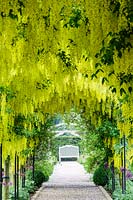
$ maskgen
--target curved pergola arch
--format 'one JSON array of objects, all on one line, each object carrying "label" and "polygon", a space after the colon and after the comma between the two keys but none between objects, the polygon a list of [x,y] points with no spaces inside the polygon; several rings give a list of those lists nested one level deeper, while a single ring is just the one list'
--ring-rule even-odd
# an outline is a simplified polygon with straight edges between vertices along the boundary
[{"label": "curved pergola arch", "polygon": [[[87,0],[83,0],[75,2],[72,0],[55,1],[54,5],[52,0],[46,1],[22,1],[22,2],[15,0],[13,4],[8,0],[4,0],[0,6],[0,41],[1,45],[0,58],[0,111],[1,115],[0,122],[0,143],[3,148],[3,159],[5,160],[9,154],[13,163],[16,154],[20,156],[20,163],[24,163],[26,158],[21,157],[21,152],[27,148],[27,145],[33,148],[39,143],[38,136],[34,137],[33,130],[35,126],[40,130],[40,124],[45,122],[47,118],[47,114],[53,114],[58,112],[63,113],[70,110],[74,104],[79,110],[83,110],[85,114],[95,126],[101,124],[102,116],[107,116],[110,120],[114,119],[120,132],[120,139],[127,137],[129,146],[131,146],[132,142],[133,94],[132,82],[133,78],[132,69],[132,31],[131,0],[118,0],[120,7],[116,9],[112,1],[103,0],[97,1]],[[24,133],[23,135],[16,134],[13,128],[16,122],[15,118],[21,116],[23,118],[23,126],[29,137]],[[128,161],[132,162],[131,156],[133,152],[132,148],[127,154]],[[118,162],[114,153],[115,166],[120,168],[120,162]],[[112,142],[112,148],[117,141],[113,138],[110,142]]]}]

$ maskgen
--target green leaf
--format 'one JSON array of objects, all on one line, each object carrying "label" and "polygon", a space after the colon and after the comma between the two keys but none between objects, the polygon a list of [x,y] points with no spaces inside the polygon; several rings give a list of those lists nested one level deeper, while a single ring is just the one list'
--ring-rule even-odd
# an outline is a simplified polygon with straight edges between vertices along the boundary
[{"label": "green leaf", "polygon": [[86,62],[88,59],[88,57],[86,57],[85,60]]},{"label": "green leaf", "polygon": [[101,63],[96,63],[95,66],[96,69],[99,65],[101,67],[102,66]]},{"label": "green leaf", "polygon": [[110,76],[114,74],[114,70],[112,71],[107,75]]},{"label": "green leaf", "polygon": [[0,94],[4,93],[5,89],[4,86],[0,86]]},{"label": "green leaf", "polygon": [[113,34],[114,33],[110,32],[107,34],[107,38],[109,36],[113,36]]},{"label": "green leaf", "polygon": [[98,53],[94,56],[97,58],[101,55]]},{"label": "green leaf", "polygon": [[9,11],[9,15],[8,16],[13,19],[17,19],[18,21],[18,16],[14,14],[14,12],[11,8]]},{"label": "green leaf", "polygon": [[92,74],[91,77],[92,81],[94,78],[97,78],[96,74]]},{"label": "green leaf", "polygon": [[113,88],[112,91],[112,93],[116,93],[116,88]]},{"label": "green leaf", "polygon": [[123,94],[123,93],[126,94],[126,91],[122,88],[121,87],[120,92],[121,97]]},{"label": "green leaf", "polygon": [[105,77],[103,77],[102,80],[102,84],[106,83],[105,82],[105,81],[108,82],[109,82],[107,78]]},{"label": "green leaf", "polygon": [[129,87],[128,90],[131,94],[132,91],[132,87]]},{"label": "green leaf", "polygon": [[98,69],[95,74],[97,75],[100,71],[104,73],[105,72],[101,69]]}]

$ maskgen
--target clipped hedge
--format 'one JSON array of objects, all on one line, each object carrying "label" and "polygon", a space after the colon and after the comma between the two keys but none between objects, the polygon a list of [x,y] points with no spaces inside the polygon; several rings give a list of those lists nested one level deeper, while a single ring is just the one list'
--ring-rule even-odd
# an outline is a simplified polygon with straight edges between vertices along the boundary
[{"label": "clipped hedge", "polygon": [[[43,172],[40,170],[35,170],[34,173],[34,186],[36,187],[40,187],[43,182],[47,180],[47,176],[45,176]],[[27,178],[28,180],[32,180],[33,178],[33,173],[30,169],[27,173]]]},{"label": "clipped hedge", "polygon": [[96,185],[105,186],[107,184],[108,184],[109,179],[108,178],[107,172],[104,166],[99,166],[95,171],[93,176],[93,180]]},{"label": "clipped hedge", "polygon": [[34,182],[35,186],[40,187],[43,182],[47,180],[47,176],[46,178],[44,174],[42,171],[36,170],[35,169],[34,176]]}]

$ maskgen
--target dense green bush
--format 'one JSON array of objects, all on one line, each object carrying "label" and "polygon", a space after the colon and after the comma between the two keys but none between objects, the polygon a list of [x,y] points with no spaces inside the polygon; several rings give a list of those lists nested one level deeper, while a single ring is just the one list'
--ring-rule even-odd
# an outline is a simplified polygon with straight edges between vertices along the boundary
[{"label": "dense green bush", "polygon": [[[28,192],[27,188],[20,188],[19,191],[19,196],[18,200],[29,200],[30,198],[30,196]],[[14,189],[13,186],[10,190],[9,197],[10,200],[15,200],[16,199],[15,197],[14,190]]]},{"label": "dense green bush", "polygon": [[[19,187],[19,199],[17,200],[29,200],[30,198],[30,193],[34,193],[35,190],[34,181],[30,180],[26,180],[25,184],[25,188],[22,188],[21,184]],[[15,198],[14,187],[12,186],[11,188],[10,186],[9,199],[14,200],[15,200]]]},{"label": "dense green bush", "polygon": [[[44,173],[40,170],[35,170],[34,173],[34,186],[36,187],[40,187],[43,182],[47,180],[47,176],[45,177]],[[27,178],[28,180],[32,180],[33,178],[33,173],[30,169],[28,172],[27,170]]]},{"label": "dense green bush", "polygon": [[36,162],[35,166],[36,170],[42,171],[45,176],[45,180],[43,181],[47,181],[48,180],[50,175],[52,174],[53,170],[53,164],[47,161],[39,161],[37,162]]},{"label": "dense green bush", "polygon": [[34,182],[35,186],[40,187],[43,182],[47,180],[47,175],[46,178],[42,171],[36,170],[35,169],[34,176]]},{"label": "dense green bush", "polygon": [[34,193],[35,189],[34,182],[33,180],[26,180],[25,183],[25,187],[30,195],[30,193]]},{"label": "dense green bush", "polygon": [[133,182],[129,180],[127,180],[126,185],[126,193],[124,194],[122,194],[122,190],[120,185],[118,183],[115,190],[113,193],[113,199],[116,200],[132,200],[133,198]]},{"label": "dense green bush", "polygon": [[89,156],[90,157],[86,158],[86,160],[84,164],[85,168],[87,172],[92,173],[95,171],[97,164],[97,159],[94,155],[93,157]]},{"label": "dense green bush", "polygon": [[104,166],[99,166],[95,171],[93,176],[93,180],[96,185],[106,186],[104,185],[108,184],[108,179],[109,181],[108,177],[107,172]]}]

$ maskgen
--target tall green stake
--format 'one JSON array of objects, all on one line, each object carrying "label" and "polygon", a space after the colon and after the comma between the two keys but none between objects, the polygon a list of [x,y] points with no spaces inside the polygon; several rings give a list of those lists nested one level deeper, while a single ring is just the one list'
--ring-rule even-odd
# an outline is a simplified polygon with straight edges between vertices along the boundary
[{"label": "tall green stake", "polygon": [[17,157],[15,152],[15,161],[14,160],[15,164],[14,162],[15,166],[14,177],[14,199],[17,200],[17,184],[16,177],[17,172],[17,168],[16,164],[17,166],[16,162],[17,158],[16,157]]},{"label": "tall green stake", "polygon": [[0,200],[2,200],[2,180],[3,182],[2,177],[2,144],[0,144]]},{"label": "tall green stake", "polygon": [[3,199],[5,200],[9,199],[9,178],[10,180],[9,175],[9,170],[10,158],[9,155],[5,161],[5,165],[4,172],[3,182],[5,183],[6,187],[4,187],[3,192],[4,196],[3,194]]},{"label": "tall green stake", "polygon": [[122,194],[125,194],[126,192],[126,138],[124,134],[123,137],[123,143],[122,141],[123,145],[122,160],[122,165],[123,163],[122,167],[123,165],[122,176]]},{"label": "tall green stake", "polygon": [[19,198],[19,156],[17,156],[16,159],[17,159],[16,162],[16,167],[17,171],[16,178],[16,184],[17,196],[16,194],[18,200]]},{"label": "tall green stake", "polygon": [[124,134],[123,138],[124,150],[124,173],[123,177],[124,175],[123,179],[124,183],[123,181],[124,190],[124,193],[126,193],[126,138]]},{"label": "tall green stake", "polygon": [[33,179],[34,181],[35,171],[35,148],[33,151],[33,158],[32,156],[33,162],[32,161],[33,168]]}]

